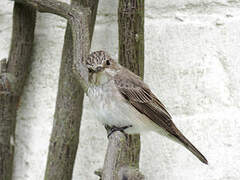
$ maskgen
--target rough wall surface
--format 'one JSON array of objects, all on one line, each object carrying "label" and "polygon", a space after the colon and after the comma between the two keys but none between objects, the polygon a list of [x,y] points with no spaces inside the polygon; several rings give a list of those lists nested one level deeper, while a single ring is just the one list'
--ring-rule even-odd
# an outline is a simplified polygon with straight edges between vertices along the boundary
[{"label": "rough wall surface", "polygon": [[[146,0],[145,19],[145,80],[160,99],[164,102],[172,115],[176,124],[182,131],[207,158],[209,162],[208,166],[202,164],[190,153],[180,146],[154,133],[144,134],[142,137],[141,170],[146,176],[146,180],[236,180],[240,179],[240,124],[239,120],[240,112],[240,1],[235,0]],[[16,136],[16,141],[14,180],[39,180],[43,179],[49,141],[52,125],[57,89],[57,85],[65,25],[65,20],[56,16],[47,14],[38,14],[32,71],[28,80],[18,113]],[[73,179],[98,180],[92,172],[102,166],[107,143],[107,139],[104,128],[95,121],[88,104],[89,99],[85,98],[83,118],[80,136],[80,144],[74,171]],[[108,0],[101,0],[96,24],[92,50],[104,49],[116,58],[118,50],[117,15],[117,9],[118,1]],[[8,1],[0,1],[0,58],[7,57],[11,35],[11,28],[12,2]]]}]

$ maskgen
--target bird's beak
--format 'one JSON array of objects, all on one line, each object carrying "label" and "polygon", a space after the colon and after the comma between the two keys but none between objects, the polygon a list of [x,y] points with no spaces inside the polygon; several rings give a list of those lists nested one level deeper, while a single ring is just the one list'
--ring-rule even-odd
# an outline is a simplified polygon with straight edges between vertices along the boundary
[{"label": "bird's beak", "polygon": [[99,65],[100,66],[94,67],[88,67],[89,72],[93,72],[96,73],[101,71],[103,67]]},{"label": "bird's beak", "polygon": [[101,66],[97,66],[94,71],[96,72],[96,73],[101,71],[103,67]]}]

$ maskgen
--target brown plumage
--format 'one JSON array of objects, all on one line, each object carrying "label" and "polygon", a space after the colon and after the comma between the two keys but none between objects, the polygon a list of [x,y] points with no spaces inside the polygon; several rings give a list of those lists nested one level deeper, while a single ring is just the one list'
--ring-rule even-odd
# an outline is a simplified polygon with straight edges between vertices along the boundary
[{"label": "brown plumage", "polygon": [[206,159],[184,136],[177,128],[173,122],[171,117],[166,108],[152,92],[146,84],[136,75],[116,62],[108,55],[103,51],[95,51],[88,58],[86,64],[89,70],[89,79],[90,85],[87,93],[100,121],[104,124],[121,128],[122,127],[130,127],[125,130],[128,133],[139,133],[143,131],[155,131],[162,135],[167,137],[183,145],[197,157],[201,161],[206,164],[209,162]]},{"label": "brown plumage", "polygon": [[114,76],[114,81],[119,91],[123,96],[126,100],[129,103],[137,109],[141,113],[145,115],[157,125],[162,128],[166,130],[172,138],[174,138],[178,141],[194,154],[199,160],[206,164],[208,164],[207,160],[192,144],[176,127],[172,120],[171,115],[167,112],[166,108],[151,91],[148,87],[140,78],[130,71],[126,69],[122,69],[121,71]]}]

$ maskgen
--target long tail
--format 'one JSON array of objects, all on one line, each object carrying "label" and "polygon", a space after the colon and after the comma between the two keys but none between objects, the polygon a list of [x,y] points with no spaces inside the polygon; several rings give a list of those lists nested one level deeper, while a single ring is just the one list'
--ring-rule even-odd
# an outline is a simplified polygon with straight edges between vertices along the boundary
[{"label": "long tail", "polygon": [[208,162],[206,158],[201,154],[203,153],[200,153],[197,149],[178,129],[177,132],[174,134],[171,135],[175,138],[176,138],[176,141],[184,146],[190,151],[202,162],[206,164],[208,164]]}]

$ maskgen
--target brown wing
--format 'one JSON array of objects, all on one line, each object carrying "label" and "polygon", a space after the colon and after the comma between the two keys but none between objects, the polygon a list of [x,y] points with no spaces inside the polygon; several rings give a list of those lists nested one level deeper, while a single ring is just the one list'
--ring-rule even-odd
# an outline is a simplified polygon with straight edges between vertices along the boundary
[{"label": "brown wing", "polygon": [[130,71],[123,69],[122,72],[118,73],[114,78],[115,83],[119,91],[128,102],[134,106],[137,110],[143,114],[144,114],[155,123],[159,126],[165,129],[170,133],[174,133],[173,129],[171,128],[175,128],[175,127],[171,119],[171,115],[167,112],[166,108],[157,98],[151,91],[148,87],[140,78]]},{"label": "brown wing", "polygon": [[201,161],[206,164],[208,163],[206,159],[191,143],[176,127],[172,121],[170,115],[167,111],[165,106],[161,103],[148,87],[140,78],[130,71],[124,68],[114,77],[115,86],[116,85],[119,91],[127,101],[137,109],[141,113],[147,116],[151,120],[159,126],[167,131],[171,137],[185,146],[189,150]]}]

